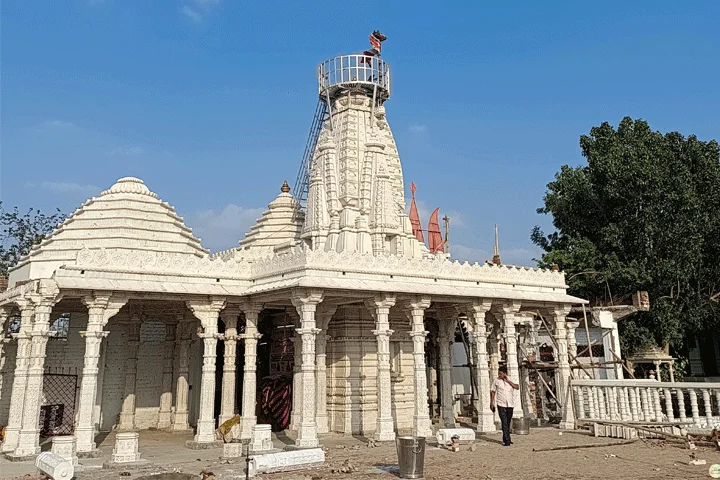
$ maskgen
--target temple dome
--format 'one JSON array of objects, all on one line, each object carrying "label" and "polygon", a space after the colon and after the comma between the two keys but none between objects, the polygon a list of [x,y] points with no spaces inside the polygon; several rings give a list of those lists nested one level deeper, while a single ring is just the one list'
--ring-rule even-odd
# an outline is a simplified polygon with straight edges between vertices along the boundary
[{"label": "temple dome", "polygon": [[120,179],[107,190],[87,201],[61,224],[45,239],[31,250],[10,273],[10,285],[26,280],[51,277],[57,268],[67,265],[74,265],[79,250],[100,248],[173,253],[206,257],[209,251],[203,248],[199,239],[195,237],[172,206],[162,201],[139,178],[125,177]]},{"label": "temple dome", "polygon": [[303,218],[302,212],[299,210],[297,202],[290,193],[290,188],[285,181],[279,195],[269,204],[268,208],[251,228],[242,241],[238,242],[241,248],[246,249],[263,247],[270,248],[281,246],[294,245],[299,242]]},{"label": "temple dome", "polygon": [[122,193],[130,193],[149,196],[157,199],[157,194],[151,192],[141,179],[133,177],[123,177],[116,182],[110,189],[102,192],[100,196]]}]

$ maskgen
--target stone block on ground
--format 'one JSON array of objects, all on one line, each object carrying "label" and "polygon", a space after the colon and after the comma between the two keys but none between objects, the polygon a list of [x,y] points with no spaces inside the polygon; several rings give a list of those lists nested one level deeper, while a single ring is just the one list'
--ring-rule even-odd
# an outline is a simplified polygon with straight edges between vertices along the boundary
[{"label": "stone block on ground", "polygon": [[74,436],[54,436],[52,440],[51,452],[68,461],[75,467],[78,465],[78,457],[76,451],[76,440]]},{"label": "stone block on ground", "polygon": [[261,424],[252,426],[252,434],[251,438],[250,451],[254,453],[269,452],[274,450],[274,446],[272,440],[272,436],[271,425]]},{"label": "stone block on ground", "polygon": [[229,443],[225,443],[223,446],[223,453],[222,458],[226,459],[230,459],[237,458],[241,457],[243,453],[243,444],[239,442],[233,442]]},{"label": "stone block on ground", "polygon": [[249,465],[250,471],[250,476],[256,476],[257,474],[266,473],[285,472],[322,466],[325,461],[324,451],[320,448],[308,449],[265,454],[251,456]]},{"label": "stone block on ground", "polygon": [[444,428],[438,430],[436,436],[437,441],[440,446],[446,445],[451,442],[452,437],[457,436],[460,444],[466,444],[474,442],[476,438],[474,430],[467,428]]},{"label": "stone block on ground", "polygon": [[74,467],[71,462],[51,452],[42,452],[36,459],[35,464],[38,469],[55,480],[71,480],[74,476]]},{"label": "stone block on ground", "polygon": [[116,434],[115,443],[110,463],[117,464],[139,462],[141,459],[141,455],[139,452],[139,433],[135,432],[124,432]]}]

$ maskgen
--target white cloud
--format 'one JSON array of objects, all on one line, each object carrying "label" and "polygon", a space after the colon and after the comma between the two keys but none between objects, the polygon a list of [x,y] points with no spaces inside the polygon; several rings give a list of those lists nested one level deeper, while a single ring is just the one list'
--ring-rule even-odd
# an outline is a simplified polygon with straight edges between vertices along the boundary
[{"label": "white cloud", "polygon": [[214,5],[219,4],[221,0],[187,0],[180,11],[187,17],[196,22],[201,22],[205,13]]},{"label": "white cloud", "polygon": [[428,131],[428,126],[424,124],[410,124],[409,129],[412,132],[419,133],[423,133]]},{"label": "white cloud", "polygon": [[74,199],[86,199],[100,194],[102,188],[92,185],[86,185],[70,182],[52,182],[44,181],[39,184],[31,183],[26,183],[24,187],[28,188],[37,189],[43,191],[48,191],[57,195]]},{"label": "white cloud", "polygon": [[193,233],[202,240],[203,246],[213,251],[219,251],[237,246],[237,242],[242,239],[262,213],[263,208],[250,208],[229,204],[220,211],[216,210],[204,210],[194,212],[186,216],[186,224],[193,229]]},{"label": "white cloud", "polygon": [[200,22],[202,19],[202,14],[186,5],[185,4],[181,10],[184,15],[192,20],[196,22]]}]

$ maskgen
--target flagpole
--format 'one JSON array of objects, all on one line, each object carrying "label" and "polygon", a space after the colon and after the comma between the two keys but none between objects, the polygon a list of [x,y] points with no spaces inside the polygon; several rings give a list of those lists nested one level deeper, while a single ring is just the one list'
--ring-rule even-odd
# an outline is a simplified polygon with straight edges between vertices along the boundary
[{"label": "flagpole", "polygon": [[449,229],[450,219],[446,214],[443,218],[443,220],[445,224],[445,244],[444,253],[448,254],[449,252]]}]

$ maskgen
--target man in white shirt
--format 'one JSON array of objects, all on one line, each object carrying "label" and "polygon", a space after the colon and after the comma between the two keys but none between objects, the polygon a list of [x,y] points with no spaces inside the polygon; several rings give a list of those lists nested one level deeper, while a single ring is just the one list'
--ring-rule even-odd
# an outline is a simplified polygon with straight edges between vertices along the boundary
[{"label": "man in white shirt", "polygon": [[498,378],[494,380],[491,389],[490,409],[494,412],[496,404],[497,405],[503,433],[503,446],[509,446],[512,444],[510,434],[510,423],[512,418],[514,405],[514,390],[519,389],[518,384],[514,383],[507,377],[507,366],[500,366],[499,371]]}]

